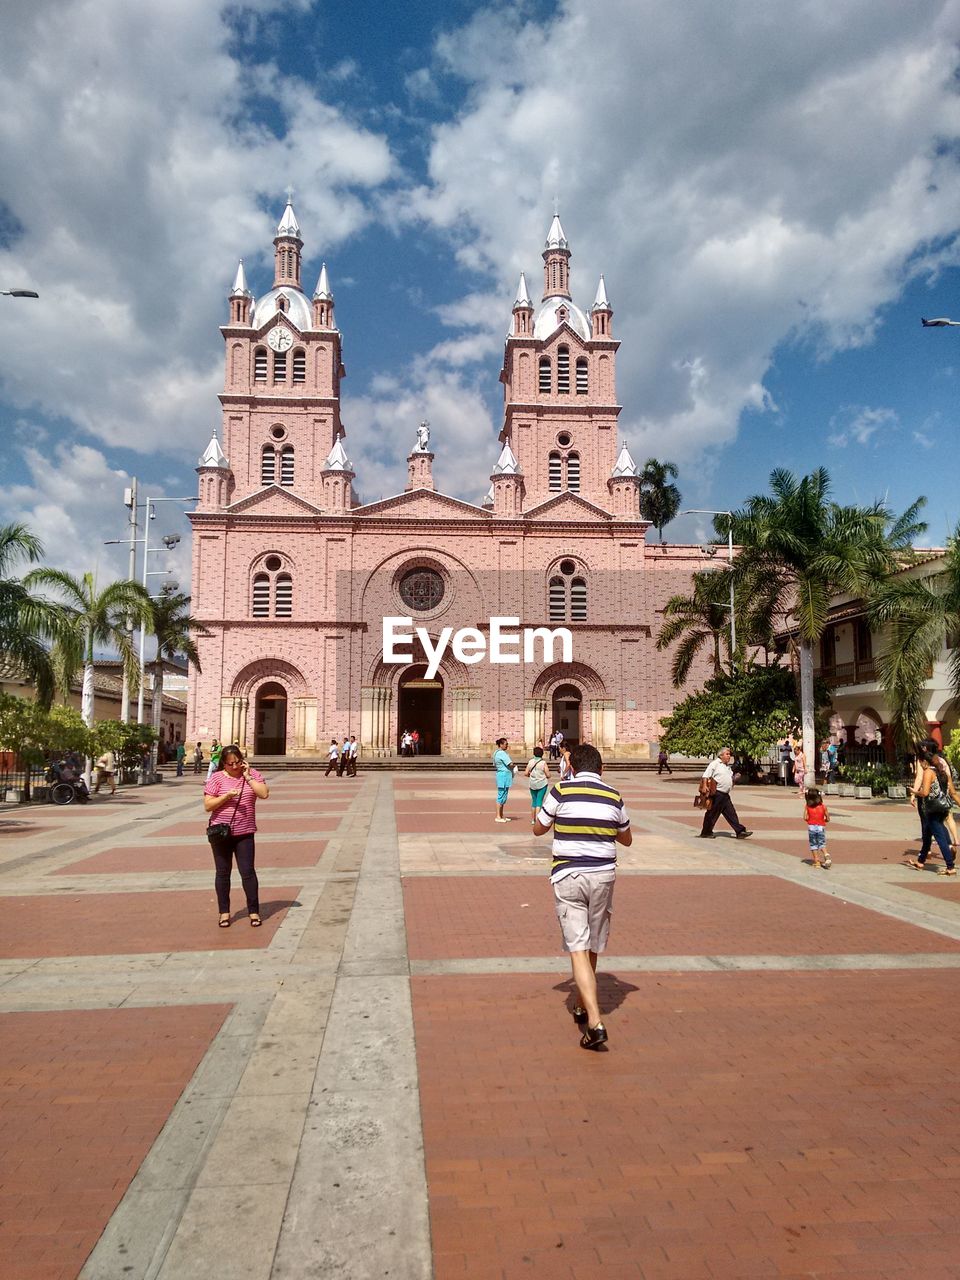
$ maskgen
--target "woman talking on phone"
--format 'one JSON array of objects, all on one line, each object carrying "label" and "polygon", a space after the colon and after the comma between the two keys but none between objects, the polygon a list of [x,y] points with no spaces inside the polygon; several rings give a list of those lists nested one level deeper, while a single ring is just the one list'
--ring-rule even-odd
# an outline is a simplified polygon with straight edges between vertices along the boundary
[{"label": "woman talking on phone", "polygon": [[232,745],[223,749],[219,769],[207,780],[204,790],[204,809],[210,816],[207,833],[216,866],[215,884],[219,913],[219,927],[226,928],[231,925],[230,892],[232,863],[235,856],[246,898],[249,921],[252,927],[259,927],[262,923],[259,910],[259,886],[254,864],[255,857],[256,801],[268,799],[269,789],[261,774],[246,762],[239,747]]}]

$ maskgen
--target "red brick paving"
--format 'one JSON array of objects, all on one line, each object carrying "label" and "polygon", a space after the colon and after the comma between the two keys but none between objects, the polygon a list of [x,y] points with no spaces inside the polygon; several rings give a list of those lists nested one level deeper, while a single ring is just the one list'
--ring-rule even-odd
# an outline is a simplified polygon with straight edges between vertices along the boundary
[{"label": "red brick paving", "polygon": [[551,980],[537,977],[421,977],[412,983],[436,1280],[531,1277],[553,1280],[642,1277],[648,1280],[732,1280],[853,1276],[874,1280],[960,1276],[960,1230],[953,1210],[960,1187],[960,1106],[943,1067],[957,1057],[953,1022],[942,1014],[955,1003],[955,975],[948,973],[834,972],[822,974],[631,975],[618,989],[606,979],[606,993],[623,1002],[608,1017],[610,1052],[590,1055],[577,1048],[575,1029]]},{"label": "red brick paving", "polygon": [[189,1007],[1,1014],[0,1026],[0,1272],[4,1280],[73,1280],[109,1219],[230,1009],[227,1004]]},{"label": "red brick paving", "polygon": [[[770,876],[637,876],[621,875],[616,885],[610,951],[617,955],[833,954],[960,952],[960,942]],[[503,956],[551,956],[562,952],[549,878],[544,877],[408,877],[403,884],[410,959],[417,960]]]},{"label": "red brick paving", "polygon": [[218,929],[212,870],[210,890],[156,891],[142,894],[126,893],[43,896],[13,896],[1,898],[3,929],[0,933],[0,959],[222,950],[266,947],[298,894],[298,887],[266,885],[261,881],[260,900],[263,927],[255,929],[248,925],[242,892],[235,874],[232,894],[233,926],[228,929]]},{"label": "red brick paving", "polygon": [[[831,857],[836,864],[867,865],[900,864],[906,856],[914,857],[917,851],[916,844],[902,838],[898,839],[875,840],[871,837],[846,835],[843,839],[828,838],[827,844]],[[771,835],[757,839],[763,846],[802,859],[810,859],[809,845],[806,838],[795,839]]]},{"label": "red brick paving", "polygon": [[[209,845],[205,842],[192,845],[151,845],[114,847],[59,869],[52,874],[60,875],[212,870],[213,865]],[[258,839],[256,853],[258,865],[269,867],[313,867],[322,855],[328,842],[324,840],[280,840]]]},{"label": "red brick paving", "polygon": [[[337,814],[318,815],[307,818],[263,818],[258,814],[259,834],[275,833],[280,834],[297,834],[304,831],[330,833],[336,830],[341,820]],[[179,822],[169,826],[151,830],[147,838],[164,837],[196,836],[201,840],[205,839],[204,833],[207,822],[206,815],[200,815],[196,821]]]}]

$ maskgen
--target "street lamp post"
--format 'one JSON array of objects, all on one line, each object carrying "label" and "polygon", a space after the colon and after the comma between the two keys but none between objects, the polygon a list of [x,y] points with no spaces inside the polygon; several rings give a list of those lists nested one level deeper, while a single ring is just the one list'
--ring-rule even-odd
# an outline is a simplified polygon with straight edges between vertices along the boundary
[{"label": "street lamp post", "polygon": [[23,289],[13,289],[9,290],[0,290],[0,296],[7,296],[17,298],[26,298],[39,299],[39,294],[33,290]]},{"label": "street lamp post", "polygon": [[[680,515],[699,514],[722,515],[728,517],[728,558],[731,568],[733,564],[732,510],[700,509],[688,509],[681,512]],[[734,585],[731,577],[730,588],[730,602],[728,606],[730,615],[731,670],[735,663],[736,639],[735,608],[734,601]]]}]

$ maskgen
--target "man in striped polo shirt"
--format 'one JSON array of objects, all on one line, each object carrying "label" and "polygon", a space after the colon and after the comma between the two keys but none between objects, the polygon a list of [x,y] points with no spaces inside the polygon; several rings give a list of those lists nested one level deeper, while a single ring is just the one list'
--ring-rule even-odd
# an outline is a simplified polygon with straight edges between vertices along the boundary
[{"label": "man in striped polo shirt", "polygon": [[594,746],[579,743],[570,754],[574,778],[559,782],[546,795],[534,827],[534,835],[543,835],[552,827],[554,832],[551,877],[565,950],[570,954],[573,976],[579,995],[573,1019],[584,1028],[580,1043],[585,1049],[597,1049],[609,1039],[602,1021],[597,998],[596,969],[598,954],[606,948],[616,871],[617,843],[627,847],[633,842],[630,821],[620,792],[601,780],[602,758]]}]

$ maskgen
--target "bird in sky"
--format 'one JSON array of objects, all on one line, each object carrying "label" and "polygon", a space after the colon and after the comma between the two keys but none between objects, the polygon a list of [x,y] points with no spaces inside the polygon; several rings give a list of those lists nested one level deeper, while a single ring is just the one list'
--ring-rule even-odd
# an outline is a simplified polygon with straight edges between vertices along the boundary
[{"label": "bird in sky", "polygon": [[923,327],[936,327],[953,326],[960,327],[960,321],[955,321],[948,318],[935,318],[933,319],[921,318],[921,323]]}]

